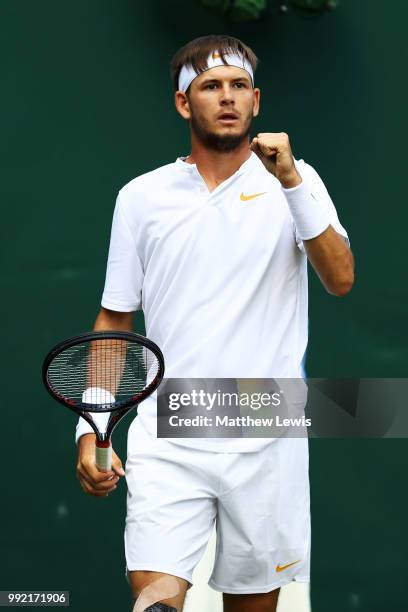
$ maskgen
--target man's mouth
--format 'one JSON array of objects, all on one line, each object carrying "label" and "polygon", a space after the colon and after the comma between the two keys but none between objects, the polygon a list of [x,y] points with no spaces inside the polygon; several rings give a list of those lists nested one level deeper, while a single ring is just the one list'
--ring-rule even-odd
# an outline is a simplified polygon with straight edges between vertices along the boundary
[{"label": "man's mouth", "polygon": [[218,118],[218,121],[225,123],[228,123],[233,122],[238,120],[238,115],[235,113],[231,113],[225,113],[221,114]]}]

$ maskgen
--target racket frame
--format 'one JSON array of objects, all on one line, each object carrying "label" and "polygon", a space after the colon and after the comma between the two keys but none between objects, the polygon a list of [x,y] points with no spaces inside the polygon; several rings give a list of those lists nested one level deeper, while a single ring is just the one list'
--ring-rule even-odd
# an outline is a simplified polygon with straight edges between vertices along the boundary
[{"label": "racket frame", "polygon": [[[45,357],[42,367],[42,377],[44,385],[48,392],[54,399],[86,420],[96,434],[96,445],[101,449],[109,447],[112,433],[119,421],[133,408],[155,391],[163,379],[165,367],[163,354],[157,345],[147,338],[139,334],[117,330],[94,331],[81,334],[62,341],[53,347]],[[54,390],[48,378],[48,368],[55,357],[69,348],[91,340],[122,340],[139,344],[150,350],[156,356],[159,365],[157,374],[142,392],[125,401],[115,402],[111,408],[100,409],[98,404],[91,404],[73,400],[69,400]],[[92,416],[91,412],[98,413],[111,412],[105,432],[100,432]],[[92,411],[92,406],[99,408]]]}]

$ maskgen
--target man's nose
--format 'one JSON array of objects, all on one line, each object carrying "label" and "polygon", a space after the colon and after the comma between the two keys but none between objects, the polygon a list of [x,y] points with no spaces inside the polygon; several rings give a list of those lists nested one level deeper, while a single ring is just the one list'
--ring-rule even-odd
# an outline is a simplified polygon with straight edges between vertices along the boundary
[{"label": "man's nose", "polygon": [[231,87],[227,85],[226,85],[222,88],[221,93],[221,103],[225,105],[225,104],[229,103],[234,102],[234,98],[233,91]]}]

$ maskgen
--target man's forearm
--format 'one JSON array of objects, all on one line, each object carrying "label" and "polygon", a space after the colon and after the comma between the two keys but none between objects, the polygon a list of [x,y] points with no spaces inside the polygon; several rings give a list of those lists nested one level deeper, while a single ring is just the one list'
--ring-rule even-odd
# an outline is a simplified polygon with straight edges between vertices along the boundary
[{"label": "man's forearm", "polygon": [[[112,330],[119,331],[133,331],[133,312],[122,312],[112,311],[101,307],[95,322],[93,329],[95,331],[108,331]],[[93,431],[89,424],[83,419],[80,418],[77,425],[76,432],[76,441],[78,442],[82,436],[89,433],[93,433]],[[101,428],[104,429],[109,413],[103,413],[99,414],[95,414],[94,419]],[[105,387],[101,384],[88,382],[88,386],[100,386]],[[115,389],[110,390],[114,394]]]},{"label": "man's forearm", "polygon": [[341,235],[337,233],[330,224],[329,227],[320,235],[312,239],[303,241],[308,258],[317,274],[328,292],[334,295],[341,296],[347,294],[352,288],[354,281],[354,259],[350,249]]}]

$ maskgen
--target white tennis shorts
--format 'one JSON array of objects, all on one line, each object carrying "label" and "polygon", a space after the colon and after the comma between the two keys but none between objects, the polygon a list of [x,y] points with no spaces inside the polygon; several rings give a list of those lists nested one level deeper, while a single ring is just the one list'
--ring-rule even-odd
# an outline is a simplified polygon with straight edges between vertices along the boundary
[{"label": "white tennis shorts", "polygon": [[203,554],[215,523],[217,535],[216,558],[209,584],[216,590],[234,594],[248,594],[269,592],[291,581],[308,582],[310,578],[310,511],[307,439],[278,439],[260,451],[245,453],[220,453],[182,447],[163,440],[152,438],[141,428],[132,423],[132,436],[140,436],[138,441],[133,439],[126,466],[128,493],[125,538],[126,561],[128,570],[158,571],[183,578],[191,584],[193,571]]}]

